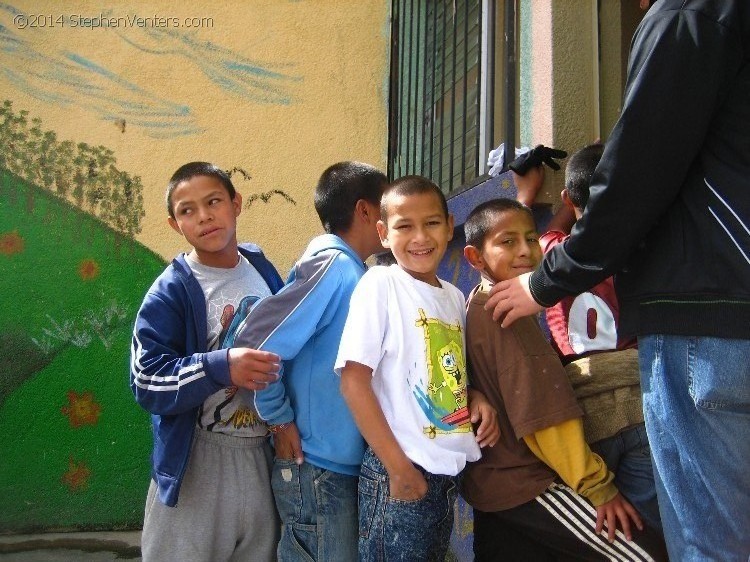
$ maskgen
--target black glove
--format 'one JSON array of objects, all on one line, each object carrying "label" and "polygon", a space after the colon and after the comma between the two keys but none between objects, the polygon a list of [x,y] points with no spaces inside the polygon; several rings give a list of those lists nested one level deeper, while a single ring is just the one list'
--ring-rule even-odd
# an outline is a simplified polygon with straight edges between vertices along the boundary
[{"label": "black glove", "polygon": [[509,163],[508,167],[516,173],[521,176],[525,175],[529,169],[546,164],[554,170],[560,170],[560,165],[553,159],[559,159],[567,157],[567,152],[539,144],[528,152],[518,157]]}]

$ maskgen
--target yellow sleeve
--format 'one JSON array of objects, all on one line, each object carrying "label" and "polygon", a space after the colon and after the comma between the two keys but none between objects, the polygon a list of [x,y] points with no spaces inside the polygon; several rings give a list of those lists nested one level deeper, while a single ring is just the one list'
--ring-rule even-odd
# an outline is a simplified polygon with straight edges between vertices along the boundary
[{"label": "yellow sleeve", "polygon": [[535,432],[522,438],[536,456],[555,471],[569,487],[590,501],[595,507],[612,500],[618,491],[613,483],[614,475],[599,456],[591,451],[584,437],[582,418],[574,418],[561,423]]}]

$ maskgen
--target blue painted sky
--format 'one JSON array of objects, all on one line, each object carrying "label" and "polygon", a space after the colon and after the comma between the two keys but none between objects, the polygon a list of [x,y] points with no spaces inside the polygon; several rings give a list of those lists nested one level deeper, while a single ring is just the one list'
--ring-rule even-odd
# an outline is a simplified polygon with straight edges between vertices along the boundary
[{"label": "blue painted sky", "polygon": [[[127,126],[139,128],[152,138],[168,138],[198,134],[204,130],[200,119],[185,99],[171,99],[138,85],[121,74],[104,60],[97,58],[95,48],[88,54],[67,51],[55,44],[30,40],[34,33],[45,33],[44,29],[19,30],[14,24],[14,17],[25,12],[11,5],[0,3],[0,79],[5,84],[3,97],[12,97],[9,87],[44,102],[64,107],[77,106],[95,114],[104,121],[126,120]],[[290,88],[302,78],[247,58],[231,50],[211,42],[198,40],[189,32],[176,29],[135,28],[106,30],[108,40],[121,41],[131,48],[134,56],[143,59],[143,65],[167,65],[175,63],[166,57],[179,56],[188,65],[194,65],[221,90],[252,103],[289,105],[294,101]]]},{"label": "blue painted sky", "polygon": [[209,41],[200,41],[190,34],[177,29],[138,28],[130,30],[138,33],[118,32],[122,40],[142,52],[154,57],[169,55],[182,57],[197,67],[216,85],[234,95],[262,104],[289,104],[294,101],[289,87],[302,78],[281,71],[278,66],[273,66],[248,59],[237,53]]}]

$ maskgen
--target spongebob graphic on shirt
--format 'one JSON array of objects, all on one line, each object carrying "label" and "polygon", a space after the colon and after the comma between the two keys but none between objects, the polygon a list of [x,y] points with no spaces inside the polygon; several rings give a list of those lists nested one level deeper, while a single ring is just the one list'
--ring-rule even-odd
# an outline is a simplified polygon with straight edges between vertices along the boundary
[{"label": "spongebob graphic on shirt", "polygon": [[412,391],[420,407],[430,422],[424,429],[424,433],[432,439],[439,434],[472,432],[467,404],[466,369],[463,348],[463,332],[460,323],[450,324],[435,318],[427,318],[424,310],[419,308],[419,316],[414,325],[423,331],[427,368],[427,380],[425,385],[413,384]]}]

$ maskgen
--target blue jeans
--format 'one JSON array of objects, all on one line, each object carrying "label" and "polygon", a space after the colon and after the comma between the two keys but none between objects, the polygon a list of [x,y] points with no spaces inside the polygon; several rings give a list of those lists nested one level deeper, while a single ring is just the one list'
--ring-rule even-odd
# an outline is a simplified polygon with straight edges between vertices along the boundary
[{"label": "blue jeans", "polygon": [[599,440],[591,445],[591,449],[596,453],[601,456],[610,470],[615,473],[614,483],[618,489],[625,497],[638,511],[644,521],[655,530],[661,531],[662,527],[659,513],[650,448],[646,432],[645,424],[641,423],[624,429],[611,437]]},{"label": "blue jeans", "polygon": [[294,460],[275,459],[272,474],[272,487],[277,508],[282,522],[281,536],[276,553],[280,562],[296,560],[317,561],[357,560],[357,477],[338,473],[320,468],[305,462],[299,466]]},{"label": "blue jeans", "polygon": [[412,501],[399,500],[390,497],[388,474],[378,458],[368,448],[363,462],[359,484],[359,560],[366,562],[416,561],[443,562],[446,556],[453,524],[453,513],[457,490],[455,477],[432,474],[415,465],[423,474],[428,484],[428,490],[424,498]]},{"label": "blue jeans", "polygon": [[652,450],[660,511],[670,559],[682,562],[703,560],[746,561],[750,552],[750,340],[660,335],[639,337],[639,351],[645,419]]}]

